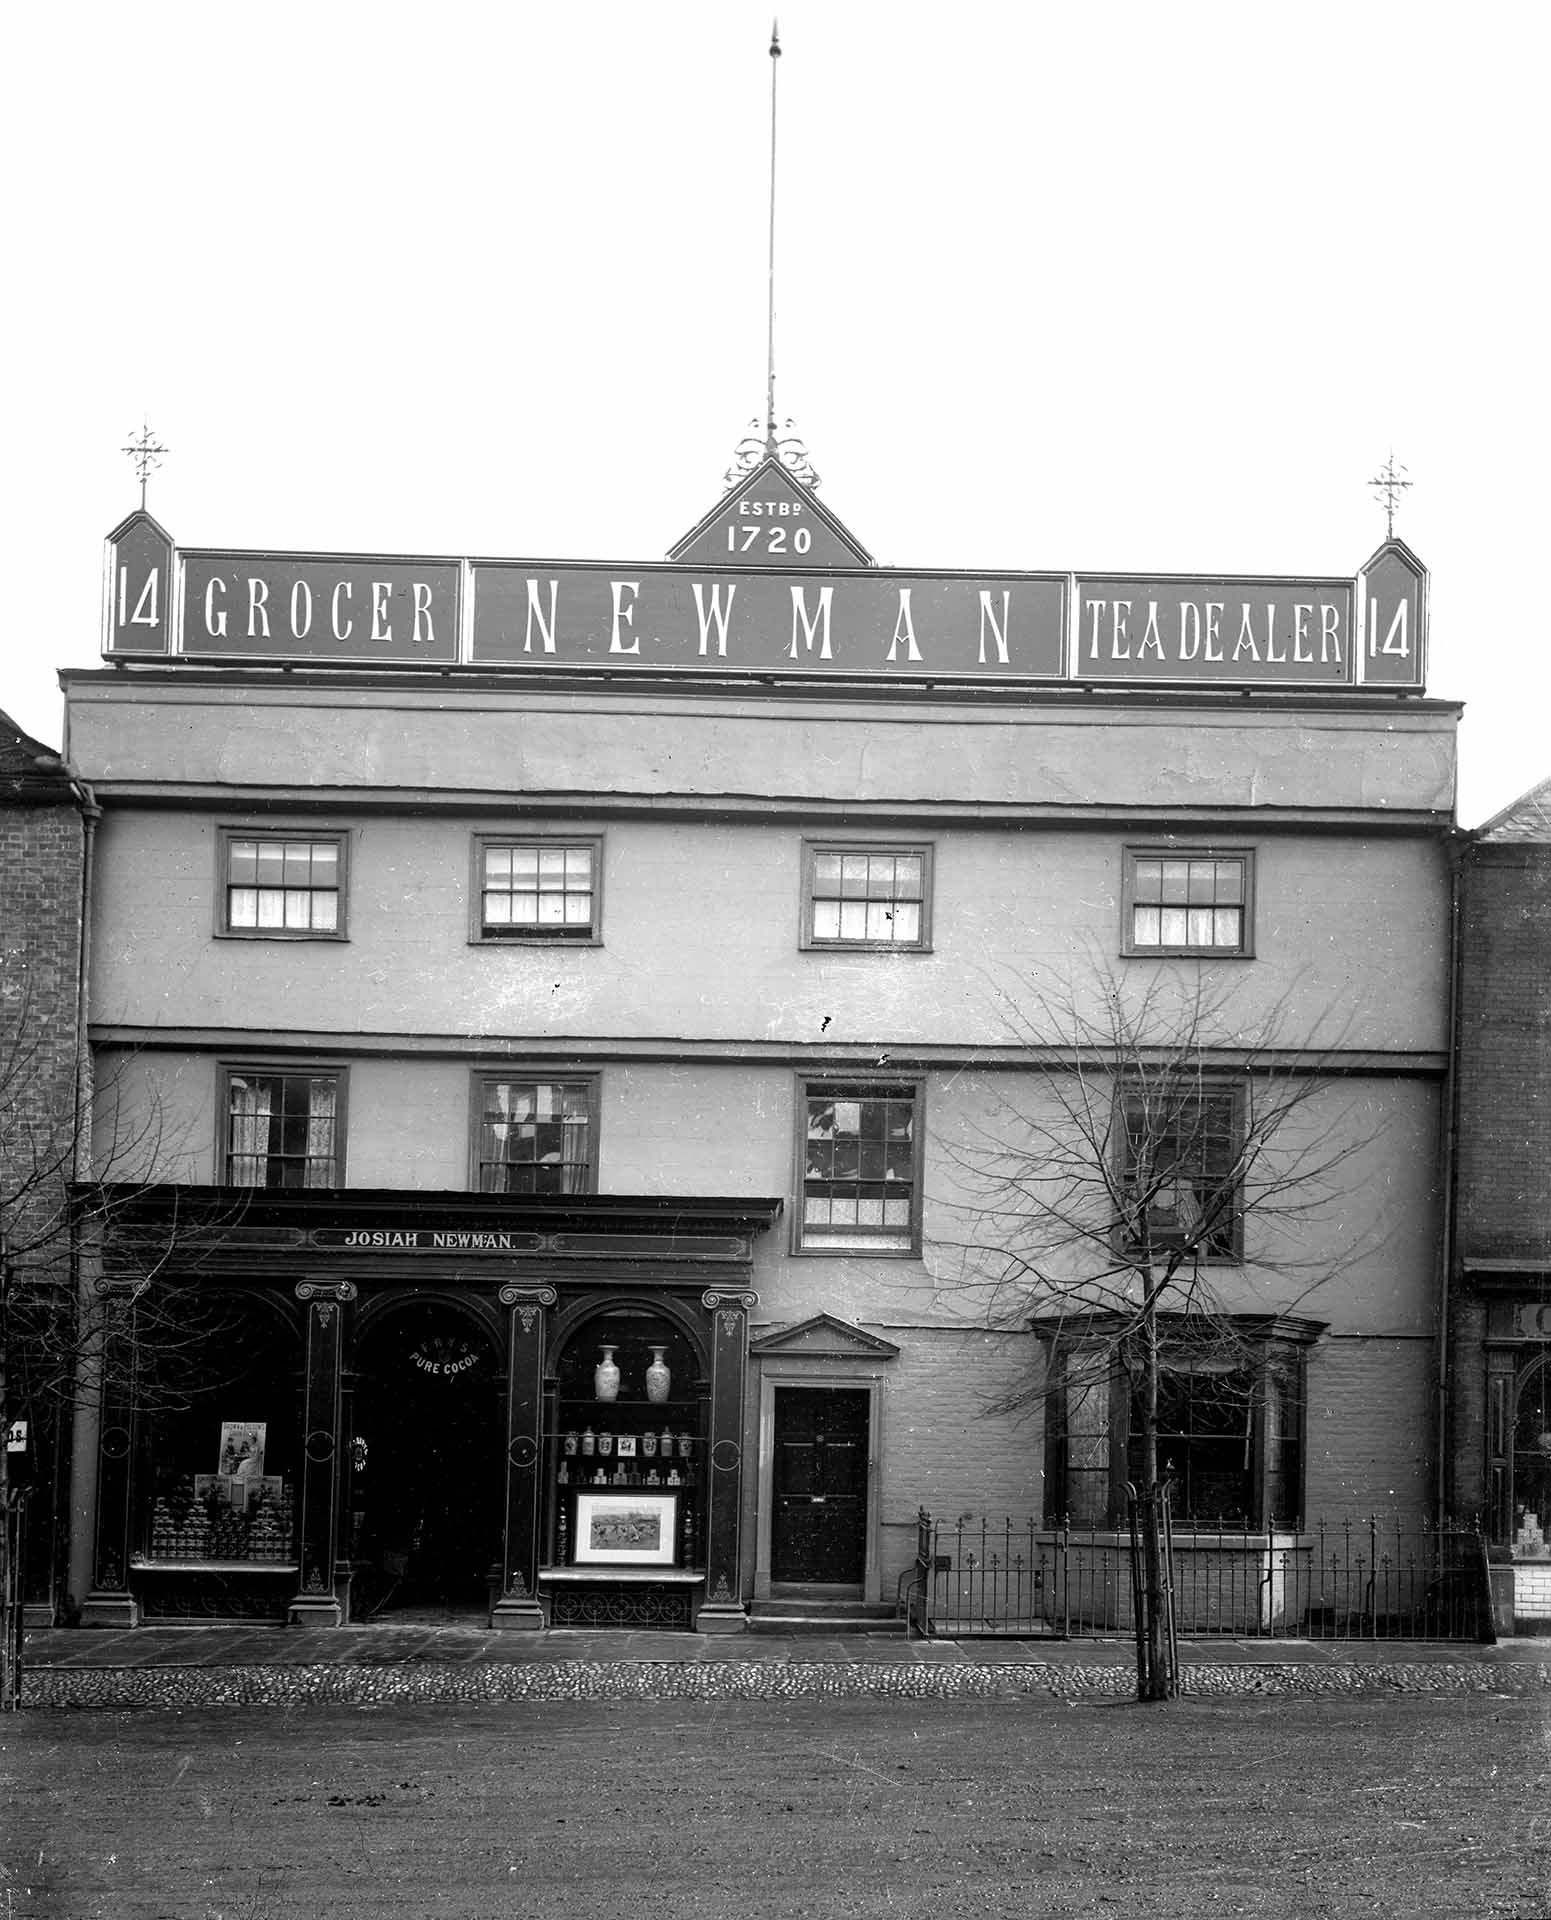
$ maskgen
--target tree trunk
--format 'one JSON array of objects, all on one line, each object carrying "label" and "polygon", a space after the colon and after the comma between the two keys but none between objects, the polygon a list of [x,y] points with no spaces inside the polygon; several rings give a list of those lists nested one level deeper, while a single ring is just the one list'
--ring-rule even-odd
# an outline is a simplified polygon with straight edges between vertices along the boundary
[{"label": "tree trunk", "polygon": [[1149,1260],[1144,1269],[1144,1299],[1141,1333],[1142,1389],[1141,1484],[1131,1490],[1130,1508],[1137,1643],[1138,1698],[1146,1702],[1174,1699],[1178,1690],[1171,1550],[1168,1541],[1167,1494],[1158,1481],[1157,1434],[1159,1355],[1157,1304],[1168,1276],[1159,1281]]}]

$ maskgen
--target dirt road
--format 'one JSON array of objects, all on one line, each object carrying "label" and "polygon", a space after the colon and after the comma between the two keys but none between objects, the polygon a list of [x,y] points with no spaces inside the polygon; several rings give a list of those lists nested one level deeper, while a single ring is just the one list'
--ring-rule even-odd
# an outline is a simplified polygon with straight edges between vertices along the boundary
[{"label": "dirt road", "polygon": [[1392,1915],[1551,1920],[1551,1709],[1540,1698],[1367,1698],[1185,1701],[1167,1707],[1039,1701],[663,1703],[24,1713],[0,1728],[4,1831],[0,1920],[635,1920],[658,1914],[680,1919],[973,1920],[996,1916]]}]

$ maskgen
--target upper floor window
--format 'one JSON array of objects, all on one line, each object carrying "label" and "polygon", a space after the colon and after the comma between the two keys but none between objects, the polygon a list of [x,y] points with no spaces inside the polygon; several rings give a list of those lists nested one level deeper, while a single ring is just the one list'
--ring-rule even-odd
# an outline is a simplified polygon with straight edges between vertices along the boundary
[{"label": "upper floor window", "polygon": [[321,1072],[235,1069],[227,1072],[223,1178],[228,1185],[250,1187],[332,1187],[340,1184],[343,1076],[337,1071]]},{"label": "upper floor window", "polygon": [[493,941],[595,943],[600,939],[601,839],[521,841],[480,835],[475,842],[475,939]]},{"label": "upper floor window", "polygon": [[268,833],[222,830],[220,851],[223,892],[221,928],[224,933],[263,937],[344,937],[345,839],[344,834]]},{"label": "upper floor window", "polygon": [[479,1076],[475,1182],[480,1191],[533,1195],[566,1195],[591,1192],[595,1179],[595,1076],[548,1079]]},{"label": "upper floor window", "polygon": [[1249,851],[1127,849],[1125,853],[1123,952],[1132,955],[1165,954],[1246,955],[1253,953],[1252,928],[1253,854]]},{"label": "upper floor window", "polygon": [[804,850],[803,946],[925,950],[930,944],[930,892],[932,848],[928,845],[847,845],[824,842],[806,842]]},{"label": "upper floor window", "polygon": [[804,1083],[802,1155],[803,1199],[797,1230],[797,1247],[808,1251],[911,1252],[919,1246],[919,1084],[813,1082]]},{"label": "upper floor window", "polygon": [[1122,1237],[1126,1252],[1152,1254],[1180,1248],[1208,1259],[1233,1260],[1240,1256],[1242,1206],[1238,1165],[1242,1125],[1240,1095],[1235,1087],[1202,1088],[1161,1079],[1121,1095],[1123,1184],[1129,1207]]}]

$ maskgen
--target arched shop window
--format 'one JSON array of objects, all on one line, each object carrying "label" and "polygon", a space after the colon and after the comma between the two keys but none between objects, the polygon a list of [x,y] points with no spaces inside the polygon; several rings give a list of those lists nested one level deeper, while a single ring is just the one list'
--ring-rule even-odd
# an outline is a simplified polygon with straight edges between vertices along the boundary
[{"label": "arched shop window", "polygon": [[684,1327],[670,1316],[643,1306],[615,1306],[586,1317],[566,1339],[555,1360],[554,1428],[547,1437],[551,1498],[548,1547],[551,1565],[608,1564],[607,1552],[598,1548],[611,1516],[628,1525],[624,1496],[631,1496],[647,1525],[655,1514],[662,1522],[650,1548],[621,1545],[619,1564],[692,1567],[703,1563],[703,1493],[706,1471],[706,1381],[703,1357]]},{"label": "arched shop window", "polygon": [[146,1357],[140,1372],[141,1461],[137,1561],[147,1568],[238,1570],[295,1564],[301,1343],[297,1330],[284,1311],[252,1299],[218,1295],[203,1301],[187,1327],[187,1338]]},{"label": "arched shop window", "polygon": [[1538,1553],[1544,1549],[1551,1522],[1551,1356],[1535,1362],[1519,1377],[1512,1434],[1511,1475],[1511,1508],[1514,1545]]}]

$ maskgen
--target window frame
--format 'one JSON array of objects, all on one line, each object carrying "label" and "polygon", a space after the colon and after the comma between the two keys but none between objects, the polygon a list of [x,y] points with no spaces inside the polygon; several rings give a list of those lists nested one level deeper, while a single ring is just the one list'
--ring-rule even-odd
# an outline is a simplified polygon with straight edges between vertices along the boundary
[{"label": "window frame", "polygon": [[[469,944],[493,947],[595,947],[603,945],[602,923],[604,864],[604,836],[600,833],[495,832],[482,830],[472,835],[470,857]],[[586,932],[567,933],[563,928],[535,926],[531,929],[519,926],[503,931],[488,930],[484,917],[484,866],[486,850],[532,848],[540,852],[586,849],[592,858],[592,916]]]},{"label": "window frame", "polygon": [[267,1183],[240,1186],[242,1192],[325,1192],[346,1186],[346,1150],[348,1138],[348,1102],[349,1070],[346,1064],[332,1060],[302,1063],[262,1058],[251,1060],[223,1059],[218,1066],[218,1098],[216,1120],[216,1151],[217,1185],[232,1186],[230,1161],[231,1083],[234,1078],[281,1077],[334,1080],[335,1096],[332,1181],[325,1187],[288,1188]]},{"label": "window frame", "polygon": [[[1235,1157],[1244,1132],[1248,1086],[1242,1077],[1216,1079],[1204,1076],[1194,1079],[1176,1098],[1198,1102],[1222,1098],[1230,1103],[1230,1141]],[[1202,1263],[1213,1266],[1243,1265],[1245,1212],[1242,1177],[1235,1190],[1231,1223],[1222,1246],[1202,1245],[1197,1252]],[[1127,1101],[1138,1096],[1137,1083],[1122,1081],[1116,1090],[1114,1133],[1119,1162],[1115,1170],[1121,1192],[1128,1190],[1132,1165],[1132,1135],[1127,1116]],[[1127,1240],[1123,1221],[1117,1220],[1113,1234],[1117,1252],[1128,1258],[1138,1250],[1139,1243]],[[1168,1239],[1154,1240],[1154,1246],[1168,1247]],[[1161,1080],[1154,1085],[1161,1091]]]},{"label": "window frame", "polygon": [[[1255,959],[1256,847],[1207,843],[1181,845],[1129,842],[1122,848],[1121,927],[1120,956],[1127,958],[1199,958],[1233,960]],[[1239,862],[1243,876],[1241,939],[1237,946],[1182,944],[1140,944],[1135,940],[1136,864],[1143,859]]]},{"label": "window frame", "polygon": [[[797,1256],[839,1258],[898,1259],[919,1258],[923,1246],[922,1218],[925,1117],[925,1079],[922,1075],[858,1076],[841,1070],[833,1072],[803,1072],[795,1077],[794,1172],[790,1251]],[[810,1099],[827,1097],[885,1098],[907,1096],[912,1100],[912,1165],[908,1245],[867,1245],[865,1229],[850,1237],[831,1228],[813,1230],[828,1237],[823,1245],[815,1242],[806,1224],[808,1111]],[[878,1239],[887,1229],[879,1229]]]},{"label": "window frame", "polygon": [[[214,902],[214,937],[233,940],[346,942],[350,939],[348,923],[353,831],[347,828],[313,828],[295,825],[275,826],[267,824],[257,826],[222,824],[217,827]],[[332,843],[337,851],[338,874],[336,926],[332,929],[272,927],[241,927],[230,924],[231,868],[231,846],[245,840],[314,845]]]},{"label": "window frame", "polygon": [[[926,840],[871,839],[822,835],[802,838],[802,882],[799,950],[828,952],[931,953],[935,842]],[[840,856],[891,857],[916,857],[922,860],[921,920],[919,937],[912,941],[826,937],[814,934],[815,870],[818,856],[831,854]]]},{"label": "window frame", "polygon": [[568,1198],[563,1190],[552,1195],[538,1193],[525,1195],[509,1187],[485,1189],[481,1183],[485,1088],[491,1084],[520,1082],[533,1084],[580,1083],[585,1087],[588,1106],[588,1147],[586,1183],[575,1192],[589,1195],[598,1191],[602,1071],[598,1069],[543,1065],[536,1068],[521,1064],[477,1067],[470,1074],[469,1109],[468,1188],[471,1193],[534,1198]]}]

